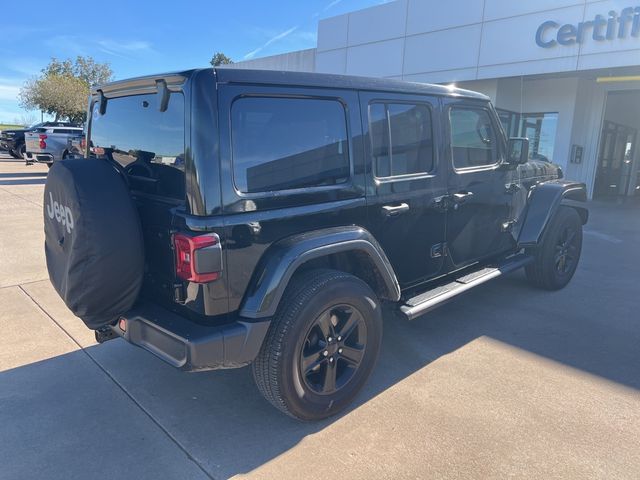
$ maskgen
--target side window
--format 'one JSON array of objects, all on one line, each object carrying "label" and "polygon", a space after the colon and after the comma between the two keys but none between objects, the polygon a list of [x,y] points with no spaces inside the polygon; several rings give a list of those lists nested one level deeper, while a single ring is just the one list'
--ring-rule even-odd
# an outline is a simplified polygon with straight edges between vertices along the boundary
[{"label": "side window", "polygon": [[237,189],[244,193],[255,193],[334,185],[346,182],[350,175],[346,111],[339,101],[328,99],[312,99],[276,97],[244,97],[234,101],[231,108],[232,156],[234,181]]},{"label": "side window", "polygon": [[485,166],[497,163],[498,159],[497,140],[493,125],[488,111],[482,108],[466,107],[456,107],[451,108],[450,112],[451,136],[451,143],[453,155],[453,164],[456,169],[460,169]]},{"label": "side window", "polygon": [[434,154],[432,121],[430,108],[424,104],[386,103],[376,103],[369,104],[369,127],[375,175],[379,178],[384,178],[407,175],[428,173],[434,169]]}]

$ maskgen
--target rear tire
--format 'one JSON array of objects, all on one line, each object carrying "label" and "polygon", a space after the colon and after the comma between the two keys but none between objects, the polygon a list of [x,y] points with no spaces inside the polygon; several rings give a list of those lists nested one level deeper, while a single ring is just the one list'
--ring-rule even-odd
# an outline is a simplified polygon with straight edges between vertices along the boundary
[{"label": "rear tire", "polygon": [[536,248],[527,251],[534,256],[534,262],[524,268],[527,278],[536,287],[548,290],[558,290],[564,288],[572,278],[577,268],[582,248],[582,221],[576,210],[569,207],[561,206],[551,220],[543,239],[542,244]]},{"label": "rear tire", "polygon": [[283,297],[258,356],[252,365],[253,375],[259,390],[271,404],[289,416],[302,420],[320,420],[335,414],[348,406],[364,385],[372,371],[379,353],[382,334],[382,317],[380,304],[375,294],[367,284],[358,278],[343,272],[331,270],[312,270],[293,277]]}]

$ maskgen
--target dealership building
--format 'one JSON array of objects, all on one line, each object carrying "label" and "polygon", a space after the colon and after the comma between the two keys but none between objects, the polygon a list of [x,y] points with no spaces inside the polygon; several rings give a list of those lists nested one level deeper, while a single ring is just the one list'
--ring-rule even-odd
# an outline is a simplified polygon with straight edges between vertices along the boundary
[{"label": "dealership building", "polygon": [[587,183],[591,197],[623,199],[640,196],[640,16],[640,0],[447,0],[398,0],[319,21],[316,48],[239,62],[234,67],[305,71],[381,77],[418,82],[449,84],[482,92],[491,97],[509,136],[527,136],[531,143],[530,155],[560,163],[567,177]]}]

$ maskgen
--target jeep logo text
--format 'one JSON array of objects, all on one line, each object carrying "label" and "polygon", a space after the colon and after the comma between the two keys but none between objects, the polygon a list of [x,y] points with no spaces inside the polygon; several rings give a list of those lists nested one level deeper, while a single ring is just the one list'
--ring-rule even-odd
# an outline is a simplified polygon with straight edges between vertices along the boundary
[{"label": "jeep logo text", "polygon": [[46,207],[47,214],[49,218],[54,219],[66,227],[68,233],[70,233],[74,226],[74,223],[72,213],[69,207],[60,204],[56,201],[54,201],[50,191],[50,203]]}]

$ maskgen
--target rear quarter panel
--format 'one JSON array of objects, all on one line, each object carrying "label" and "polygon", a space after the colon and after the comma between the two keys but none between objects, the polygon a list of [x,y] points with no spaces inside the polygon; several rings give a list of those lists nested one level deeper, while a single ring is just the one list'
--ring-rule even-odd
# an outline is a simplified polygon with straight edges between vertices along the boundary
[{"label": "rear quarter panel", "polygon": [[[256,270],[257,264],[273,243],[290,236],[323,228],[363,224],[366,218],[366,207],[362,129],[360,119],[358,96],[356,91],[315,88],[287,87],[280,86],[268,87],[253,85],[221,85],[218,91],[222,198],[224,217],[223,249],[226,253],[227,277],[229,292],[229,311],[238,310],[253,275],[260,275]],[[288,96],[337,100],[345,107],[351,177],[346,183],[334,186],[255,194],[241,194],[235,186],[232,172],[231,123],[230,116],[231,106],[235,99],[250,95],[275,97]]]}]

